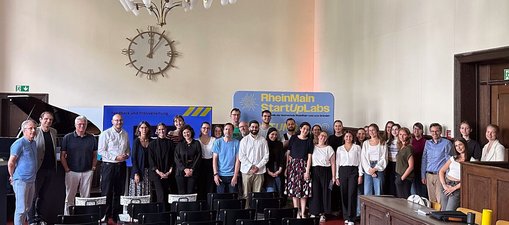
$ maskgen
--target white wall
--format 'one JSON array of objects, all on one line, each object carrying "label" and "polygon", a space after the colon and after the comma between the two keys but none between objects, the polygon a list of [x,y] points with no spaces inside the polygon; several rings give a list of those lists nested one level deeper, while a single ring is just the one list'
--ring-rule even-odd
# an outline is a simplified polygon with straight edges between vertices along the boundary
[{"label": "white wall", "polygon": [[317,0],[315,7],[315,90],[330,91],[336,96],[336,117],[343,119],[346,126],[363,126],[374,121],[382,127],[387,120],[393,120],[409,127],[416,121],[422,121],[426,126],[435,121],[444,124],[447,129],[453,129],[453,58],[454,54],[493,48],[509,45],[509,12],[509,1],[503,0],[484,1],[476,0],[385,0],[381,1],[367,0]]},{"label": "white wall", "polygon": [[221,6],[218,0],[207,10],[200,4],[187,14],[179,7],[168,15],[168,24],[164,28],[169,37],[175,40],[177,49],[182,55],[176,59],[177,69],[170,70],[167,77],[152,81],[135,76],[134,69],[126,67],[127,57],[121,54],[121,50],[129,45],[126,37],[133,37],[137,34],[136,29],[145,29],[149,25],[155,25],[155,18],[144,11],[137,17],[124,11],[118,0],[35,0],[13,1],[0,1],[0,52],[0,92],[14,92],[16,84],[29,84],[33,93],[50,93],[50,103],[65,108],[76,109],[85,108],[89,112],[94,109],[100,110],[104,104],[137,105],[208,105],[214,107],[213,122],[228,122],[234,92],[238,90],[270,90],[313,91],[313,57],[314,5],[305,0],[238,0],[236,4]]}]

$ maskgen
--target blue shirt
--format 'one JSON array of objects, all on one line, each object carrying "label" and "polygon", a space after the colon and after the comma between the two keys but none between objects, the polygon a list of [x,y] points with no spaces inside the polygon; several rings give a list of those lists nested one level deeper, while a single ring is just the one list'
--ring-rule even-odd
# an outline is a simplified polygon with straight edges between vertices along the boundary
[{"label": "blue shirt", "polygon": [[17,157],[16,167],[14,171],[13,178],[15,180],[20,180],[26,182],[35,182],[36,175],[37,171],[37,147],[35,141],[29,141],[23,137],[15,141],[11,146],[10,151],[10,155]]},{"label": "blue shirt", "polygon": [[236,158],[238,154],[239,150],[239,140],[233,139],[228,142],[224,141],[224,138],[218,138],[213,144],[212,148],[214,153],[218,155],[218,176],[233,176],[235,167]]},{"label": "blue shirt", "polygon": [[421,175],[424,179],[426,172],[437,173],[450,157],[450,153],[452,149],[452,144],[448,139],[441,138],[435,143],[432,139],[426,141],[422,158]]}]

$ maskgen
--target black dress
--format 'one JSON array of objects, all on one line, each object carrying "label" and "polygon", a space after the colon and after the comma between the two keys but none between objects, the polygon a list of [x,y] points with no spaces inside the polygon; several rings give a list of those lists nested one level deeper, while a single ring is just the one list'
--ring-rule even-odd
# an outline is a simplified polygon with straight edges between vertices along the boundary
[{"label": "black dress", "polygon": [[150,170],[149,177],[153,184],[156,192],[156,196],[157,202],[160,202],[167,206],[168,202],[168,194],[172,193],[176,193],[176,186],[174,173],[173,171],[167,179],[163,179],[154,171],[158,170],[161,172],[166,173],[172,168],[174,169],[174,157],[175,146],[171,140],[167,139],[162,139],[158,138],[149,144],[149,160]]}]

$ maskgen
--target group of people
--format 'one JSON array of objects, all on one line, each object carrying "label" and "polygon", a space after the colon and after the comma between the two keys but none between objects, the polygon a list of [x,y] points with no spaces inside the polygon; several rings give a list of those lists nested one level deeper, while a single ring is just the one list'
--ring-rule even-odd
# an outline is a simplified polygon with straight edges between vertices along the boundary
[{"label": "group of people", "polygon": [[[472,160],[491,161],[502,161],[505,157],[505,149],[497,139],[498,126],[491,124],[486,128],[486,137],[489,142],[481,149],[480,144],[469,136],[472,130],[467,121],[460,124],[461,137],[452,142],[442,136],[442,125],[433,122],[429,128],[431,139],[427,141],[423,134],[424,128],[421,123],[414,123],[412,130],[390,121],[386,124],[383,134],[375,123],[354,131],[344,130],[342,121],[334,120],[333,133],[329,135],[320,126],[302,122],[298,125],[292,117],[286,120],[286,133],[281,133],[270,125],[272,113],[266,109],[261,115],[261,123],[256,120],[246,122],[240,121],[241,111],[235,108],[230,111],[231,122],[221,127],[221,132],[211,132],[211,124],[204,122],[200,125],[199,138],[195,139],[195,130],[184,122],[184,118],[178,115],[173,118],[174,130],[168,132],[168,126],[163,123],[156,124],[156,138],[152,137],[151,125],[146,121],[140,122],[136,128],[132,149],[123,125],[122,115],[117,114],[112,117],[112,127],[102,132],[97,143],[93,135],[86,133],[87,118],[79,115],[75,120],[75,131],[68,134],[63,138],[60,159],[65,172],[66,195],[64,213],[68,214],[69,206],[74,205],[74,198],[79,190],[80,197],[89,197],[92,177],[97,164],[97,154],[101,160],[101,194],[107,198],[107,215],[115,224],[121,211],[120,196],[126,194],[133,196],[151,195],[155,201],[167,204],[169,194],[185,194],[198,193],[199,199],[204,199],[207,193],[239,192],[245,199],[250,192],[275,192],[292,199],[293,206],[299,209],[297,217],[318,216],[322,222],[334,210],[341,210],[346,223],[354,221],[359,214],[358,195],[376,195],[387,194],[405,198],[412,194],[429,197],[431,201],[440,202],[443,210],[453,210],[459,206],[460,162]],[[44,112],[40,117],[40,126],[30,119],[22,123],[23,136],[11,146],[11,154],[8,165],[10,180],[16,195],[15,225],[22,224],[27,215],[30,223],[37,221],[37,207],[35,199],[56,171],[56,132],[51,126],[54,116],[49,112]],[[128,191],[124,190],[127,171],[126,162],[130,157],[132,165],[129,176]]]}]

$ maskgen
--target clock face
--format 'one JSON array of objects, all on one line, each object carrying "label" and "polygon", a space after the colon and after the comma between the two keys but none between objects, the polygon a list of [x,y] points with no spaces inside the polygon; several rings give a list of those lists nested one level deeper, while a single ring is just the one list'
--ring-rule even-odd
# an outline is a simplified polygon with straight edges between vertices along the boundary
[{"label": "clock face", "polygon": [[164,76],[164,72],[171,67],[174,67],[173,63],[177,53],[174,48],[174,42],[169,39],[164,35],[164,31],[161,33],[155,31],[153,27],[149,27],[149,31],[142,32],[138,31],[138,34],[132,40],[128,38],[130,42],[128,48],[123,50],[123,54],[127,55],[130,61],[125,65],[134,67],[137,71],[136,76],[143,74],[147,75],[147,79],[151,79],[156,75],[160,74]]}]

